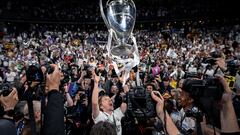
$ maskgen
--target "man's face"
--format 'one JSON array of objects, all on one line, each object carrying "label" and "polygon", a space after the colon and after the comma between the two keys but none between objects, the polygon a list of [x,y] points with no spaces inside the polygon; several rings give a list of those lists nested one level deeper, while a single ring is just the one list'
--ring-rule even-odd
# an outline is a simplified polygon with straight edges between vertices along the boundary
[{"label": "man's face", "polygon": [[102,97],[102,98],[100,102],[100,108],[104,111],[113,111],[114,110],[113,103],[110,97],[109,96],[106,96]]},{"label": "man's face", "polygon": [[116,94],[117,94],[118,90],[117,86],[113,85],[111,88],[111,93]]},{"label": "man's face", "polygon": [[179,66],[177,69],[178,72],[181,72],[181,68]]},{"label": "man's face", "polygon": [[183,82],[184,80],[183,79],[179,81],[178,88],[182,88]]},{"label": "man's face", "polygon": [[169,81],[163,81],[165,87],[169,86]]},{"label": "man's face", "polygon": [[92,79],[86,78],[84,79],[84,83],[86,86],[90,86],[91,80]]},{"label": "man's face", "polygon": [[152,92],[153,91],[153,87],[150,85],[149,84],[146,88],[146,89],[148,92]]},{"label": "man's face", "polygon": [[190,94],[182,90],[180,93],[180,105],[185,108],[186,107],[190,106],[192,104],[193,100],[190,96]]}]

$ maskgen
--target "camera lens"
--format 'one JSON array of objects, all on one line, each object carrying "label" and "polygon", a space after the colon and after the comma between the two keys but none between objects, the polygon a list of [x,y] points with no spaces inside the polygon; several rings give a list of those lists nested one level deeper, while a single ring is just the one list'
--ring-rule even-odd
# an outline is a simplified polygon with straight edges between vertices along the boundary
[{"label": "camera lens", "polygon": [[9,84],[6,84],[2,85],[2,92],[0,94],[1,95],[5,96],[4,97],[8,96],[11,92],[12,90],[12,86]]}]

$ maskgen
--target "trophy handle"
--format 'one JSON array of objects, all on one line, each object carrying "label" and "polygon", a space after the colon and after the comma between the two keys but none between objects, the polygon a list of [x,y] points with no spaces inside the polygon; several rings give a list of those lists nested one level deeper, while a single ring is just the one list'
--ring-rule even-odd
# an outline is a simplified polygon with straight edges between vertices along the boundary
[{"label": "trophy handle", "polygon": [[[107,28],[110,29],[110,26],[106,18],[103,8],[102,0],[99,1],[101,15],[103,19],[105,24],[106,24]],[[107,1],[107,3],[108,3],[108,2]]]}]

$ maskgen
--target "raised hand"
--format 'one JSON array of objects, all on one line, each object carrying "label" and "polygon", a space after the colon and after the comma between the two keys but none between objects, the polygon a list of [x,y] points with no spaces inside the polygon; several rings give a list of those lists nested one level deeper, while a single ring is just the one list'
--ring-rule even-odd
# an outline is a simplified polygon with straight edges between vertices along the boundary
[{"label": "raised hand", "polygon": [[16,88],[13,88],[12,92],[7,96],[5,97],[2,95],[0,98],[0,102],[3,107],[4,107],[4,111],[13,110],[15,106],[18,102],[19,98],[18,100],[18,96]]},{"label": "raised hand", "polygon": [[151,94],[151,96],[153,99],[154,100],[157,102],[156,106],[156,110],[158,115],[161,114],[165,113],[164,112],[164,99],[161,94],[157,91],[152,91]]},{"label": "raised hand", "polygon": [[46,80],[46,84],[48,88],[46,91],[47,93],[51,91],[52,90],[59,90],[59,86],[61,81],[61,73],[57,65],[53,64],[49,65],[53,68],[54,68],[54,69],[53,73],[49,74],[47,74]]},{"label": "raised hand", "polygon": [[100,73],[98,77],[94,70],[92,70],[93,79],[95,83],[99,83],[101,74]]}]

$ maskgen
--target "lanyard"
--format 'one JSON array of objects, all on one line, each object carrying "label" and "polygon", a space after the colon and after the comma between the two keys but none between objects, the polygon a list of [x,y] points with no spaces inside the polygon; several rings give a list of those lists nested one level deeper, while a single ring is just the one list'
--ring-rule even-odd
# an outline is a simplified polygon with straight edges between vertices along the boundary
[{"label": "lanyard", "polygon": [[[115,118],[114,113],[113,111],[112,116],[113,114],[113,123],[115,126],[116,127],[117,127]],[[108,119],[107,120],[107,121],[112,123],[109,117],[109,115],[104,112],[103,112]]]},{"label": "lanyard", "polygon": [[[112,113],[113,117],[113,123],[115,127],[117,132],[121,131],[120,130],[117,126],[114,114],[114,112]],[[109,114],[108,114],[104,112],[103,112],[108,119],[106,120],[111,123],[112,123],[109,117]]]}]

